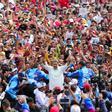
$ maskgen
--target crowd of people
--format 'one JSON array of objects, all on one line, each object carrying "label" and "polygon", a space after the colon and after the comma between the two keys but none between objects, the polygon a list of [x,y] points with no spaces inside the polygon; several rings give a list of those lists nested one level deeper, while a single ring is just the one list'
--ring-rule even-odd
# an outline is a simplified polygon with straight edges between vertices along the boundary
[{"label": "crowd of people", "polygon": [[112,5],[111,0],[0,0],[0,112],[112,112],[112,46]]}]

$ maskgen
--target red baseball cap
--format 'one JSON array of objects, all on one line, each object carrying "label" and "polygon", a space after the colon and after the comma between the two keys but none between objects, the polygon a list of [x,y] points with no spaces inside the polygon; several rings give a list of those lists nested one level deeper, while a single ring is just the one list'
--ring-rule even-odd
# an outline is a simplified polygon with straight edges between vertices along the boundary
[{"label": "red baseball cap", "polygon": [[88,83],[84,83],[84,86],[83,84],[84,89],[89,90],[91,89],[91,85]]}]

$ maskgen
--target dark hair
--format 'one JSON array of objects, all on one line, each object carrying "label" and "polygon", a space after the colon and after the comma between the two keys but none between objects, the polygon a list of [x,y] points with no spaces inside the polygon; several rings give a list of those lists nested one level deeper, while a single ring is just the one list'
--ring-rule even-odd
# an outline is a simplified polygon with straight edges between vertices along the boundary
[{"label": "dark hair", "polygon": [[9,100],[5,99],[1,102],[1,105],[6,107],[6,108],[10,106],[10,104]]},{"label": "dark hair", "polygon": [[3,64],[1,67],[2,71],[2,73],[4,73],[8,71],[11,71],[11,67],[10,69],[9,66],[7,64]]},{"label": "dark hair", "polygon": [[52,91],[50,90],[48,90],[44,93],[49,94],[47,93],[52,93]]},{"label": "dark hair", "polygon": [[86,63],[84,61],[80,61],[79,64],[83,66],[81,67],[86,66]]},{"label": "dark hair", "polygon": [[34,102],[33,98],[32,97],[30,97],[28,98],[27,99],[28,104],[30,102]]},{"label": "dark hair", "polygon": [[53,95],[58,95],[62,92],[60,90],[56,89],[53,91]]},{"label": "dark hair", "polygon": [[83,88],[83,92],[86,93],[90,92],[90,89],[87,89]]},{"label": "dark hair", "polygon": [[76,91],[76,87],[73,85],[71,85],[71,89],[74,93]]},{"label": "dark hair", "polygon": [[80,105],[74,100],[72,100],[70,106],[71,104],[71,106],[75,104]]}]

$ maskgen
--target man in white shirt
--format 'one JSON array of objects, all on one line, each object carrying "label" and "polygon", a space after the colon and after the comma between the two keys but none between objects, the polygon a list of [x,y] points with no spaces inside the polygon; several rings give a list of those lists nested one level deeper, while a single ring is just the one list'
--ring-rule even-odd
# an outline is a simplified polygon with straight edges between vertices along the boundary
[{"label": "man in white shirt", "polygon": [[52,66],[48,65],[47,63],[44,65],[43,66],[49,73],[49,89],[52,90],[56,87],[57,87],[57,86],[61,88],[62,91],[63,89],[64,79],[64,75],[63,74],[67,68],[68,67],[67,64],[66,64],[62,66],[58,66],[58,61],[57,60],[53,60],[52,62]]},{"label": "man in white shirt", "polygon": [[76,88],[76,92],[74,93],[79,94],[81,93],[80,87],[79,89],[78,85],[78,80],[76,79],[72,79],[69,83],[69,85],[74,85]]},{"label": "man in white shirt", "polygon": [[75,104],[71,106],[70,111],[71,112],[81,112],[80,106]]},{"label": "man in white shirt", "polygon": [[[69,84],[69,85],[74,87],[76,90],[74,91],[74,95],[78,103],[80,103],[81,99],[81,91],[79,87],[78,86],[78,80],[76,79],[72,79]],[[71,98],[70,96],[71,100],[73,99],[72,95]]]},{"label": "man in white shirt", "polygon": [[85,5],[81,5],[83,6],[79,8],[79,15],[83,17],[83,18],[87,17],[88,12],[89,14],[87,7]]},{"label": "man in white shirt", "polygon": [[98,23],[100,23],[103,19],[103,18],[100,13],[101,12],[97,12],[93,18],[93,20],[97,22]]},{"label": "man in white shirt", "polygon": [[91,38],[90,43],[93,44],[98,44],[100,42],[100,38],[99,37],[95,37],[95,36]]},{"label": "man in white shirt", "polygon": [[48,105],[48,102],[47,97],[44,91],[44,89],[46,85],[44,82],[39,82],[38,84],[37,82],[37,87],[34,91],[36,104],[40,109],[44,106],[45,107],[49,106]]},{"label": "man in white shirt", "polygon": [[32,34],[30,34],[30,37],[28,43],[31,44],[34,42],[34,35]]},{"label": "man in white shirt", "polygon": [[72,39],[74,34],[74,32],[70,29],[69,28],[65,35],[65,40],[69,39],[68,38]]}]

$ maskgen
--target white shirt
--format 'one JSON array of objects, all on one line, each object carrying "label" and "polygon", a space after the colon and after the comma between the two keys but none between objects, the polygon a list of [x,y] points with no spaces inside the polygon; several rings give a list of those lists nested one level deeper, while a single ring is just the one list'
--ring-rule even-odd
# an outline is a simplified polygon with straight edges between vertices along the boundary
[{"label": "white shirt", "polygon": [[83,17],[87,16],[88,12],[87,8],[85,8],[81,7],[79,10],[79,15],[81,15]]},{"label": "white shirt", "polygon": [[31,45],[34,41],[34,35],[32,34],[30,34],[29,42]]},{"label": "white shirt", "polygon": [[1,2],[0,5],[0,11],[4,6]]},{"label": "white shirt", "polygon": [[75,93],[76,94],[81,94],[81,91],[79,87],[77,86]]},{"label": "white shirt", "polygon": [[103,17],[99,15],[97,15],[93,17],[93,21],[94,20],[98,23],[100,23],[103,19]]},{"label": "white shirt", "polygon": [[69,39],[68,38],[72,39],[74,34],[74,32],[70,31],[71,32],[67,31],[65,36],[65,40]]},{"label": "white shirt", "polygon": [[62,98],[67,96],[63,93],[59,93],[61,94],[57,95],[57,100],[59,103],[61,98],[62,100]]},{"label": "white shirt", "polygon": [[81,0],[81,2],[82,4],[87,3],[87,0]]},{"label": "white shirt", "polygon": [[15,0],[9,0],[9,3],[11,3],[15,5]]},{"label": "white shirt", "polygon": [[98,44],[100,41],[99,37],[92,37],[90,41],[91,44]]},{"label": "white shirt", "polygon": [[[80,103],[81,99],[81,91],[79,87],[77,85],[76,91],[74,93],[75,98],[78,103]],[[70,100],[72,101],[74,99],[72,95],[70,95]]]},{"label": "white shirt", "polygon": [[44,106],[42,105],[47,106],[48,106],[47,103],[48,105],[48,100],[46,94],[45,93],[38,90],[38,88],[34,90],[35,97],[36,105],[39,107]]},{"label": "white shirt", "polygon": [[63,74],[66,69],[67,69],[67,65],[62,66],[58,66],[57,69],[54,69],[53,67],[46,64],[45,66],[44,64],[44,68],[49,72],[49,89],[52,90],[56,87],[58,86],[59,87],[63,90],[64,79],[64,75]]},{"label": "white shirt", "polygon": [[77,105],[72,105],[70,109],[70,112],[81,112],[81,110],[79,106]]}]

